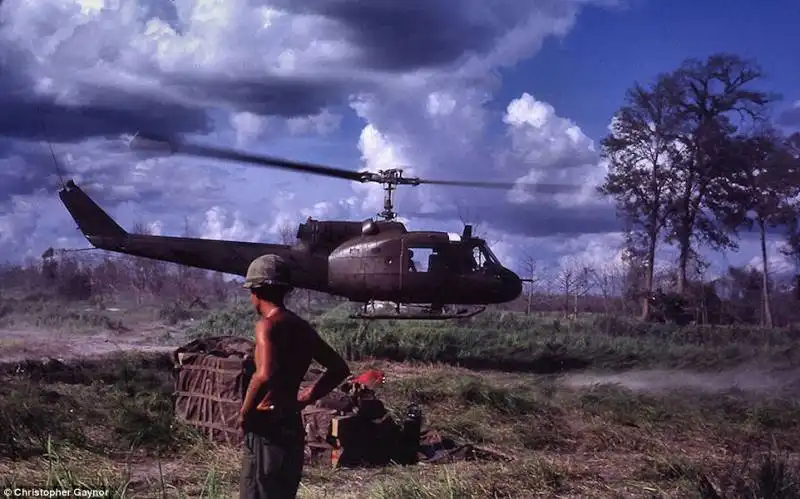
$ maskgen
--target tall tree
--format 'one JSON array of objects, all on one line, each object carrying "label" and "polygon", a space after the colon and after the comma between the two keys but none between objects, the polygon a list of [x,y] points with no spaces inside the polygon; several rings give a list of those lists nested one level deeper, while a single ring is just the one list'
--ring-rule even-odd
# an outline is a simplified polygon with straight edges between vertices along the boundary
[{"label": "tall tree", "polygon": [[663,78],[648,89],[637,83],[627,92],[625,104],[613,117],[610,134],[602,140],[603,155],[610,167],[604,183],[599,188],[600,193],[615,198],[618,212],[625,221],[628,228],[628,238],[644,248],[646,268],[642,306],[642,316],[649,317],[649,301],[647,297],[652,293],[656,248],[667,219],[671,185],[669,162],[674,155],[679,122],[675,109],[675,88],[671,80]]},{"label": "tall tree", "polygon": [[796,199],[800,194],[800,168],[790,151],[787,139],[772,127],[765,127],[747,136],[738,137],[726,148],[728,152],[728,180],[724,185],[724,195],[713,200],[711,206],[719,218],[734,232],[741,227],[751,229],[756,226],[759,234],[762,265],[761,304],[761,325],[768,327],[773,326],[770,298],[769,264],[767,250],[767,228],[785,227],[796,210]]},{"label": "tall tree", "polygon": [[647,309],[642,309],[643,313],[646,310],[648,317],[651,312],[649,298],[652,294],[652,289],[648,294],[642,293],[643,285],[643,281],[642,276],[647,275],[647,266],[645,262],[644,252],[635,243],[631,238],[630,233],[627,233],[621,257],[622,268],[621,283],[621,291],[623,307],[623,312],[628,315],[628,305],[637,301],[641,304],[644,299],[647,303]]},{"label": "tall tree", "polygon": [[677,293],[685,294],[687,285],[687,270],[695,243],[705,243],[715,249],[737,246],[725,227],[711,215],[708,205],[709,199],[726,180],[725,162],[727,139],[743,126],[763,120],[765,108],[773,99],[767,93],[751,89],[751,84],[763,76],[756,64],[731,54],[713,54],[704,61],[689,58],[676,71],[661,78],[670,81],[675,111],[680,116],[681,128],[679,136],[680,145],[671,161],[670,174],[677,184],[671,208],[668,212],[668,241],[677,243],[679,250]]}]

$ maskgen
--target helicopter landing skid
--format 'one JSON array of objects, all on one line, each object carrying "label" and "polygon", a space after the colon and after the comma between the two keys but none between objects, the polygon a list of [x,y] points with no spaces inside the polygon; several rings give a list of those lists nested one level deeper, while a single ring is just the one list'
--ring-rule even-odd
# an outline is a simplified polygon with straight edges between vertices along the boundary
[{"label": "helicopter landing skid", "polygon": [[367,305],[363,306],[361,312],[350,315],[350,318],[369,320],[436,320],[457,319],[470,318],[486,310],[486,306],[478,306],[471,310],[467,307],[461,308],[452,313],[446,312],[441,307],[402,305],[407,308],[420,308],[419,312],[400,312],[400,304],[397,304],[392,312],[367,312]]}]

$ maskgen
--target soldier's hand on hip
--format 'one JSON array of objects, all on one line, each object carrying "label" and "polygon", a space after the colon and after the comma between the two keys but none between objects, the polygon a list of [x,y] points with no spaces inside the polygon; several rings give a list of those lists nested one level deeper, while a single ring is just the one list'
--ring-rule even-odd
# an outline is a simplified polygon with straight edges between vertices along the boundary
[{"label": "soldier's hand on hip", "polygon": [[302,390],[298,393],[297,400],[299,407],[303,408],[313,403],[312,398],[312,387],[307,387]]}]

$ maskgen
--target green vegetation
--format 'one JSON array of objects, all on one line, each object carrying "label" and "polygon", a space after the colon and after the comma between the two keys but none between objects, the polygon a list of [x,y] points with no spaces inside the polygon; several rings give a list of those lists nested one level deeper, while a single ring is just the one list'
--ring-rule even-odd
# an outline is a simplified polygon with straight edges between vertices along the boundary
[{"label": "green vegetation", "polygon": [[[659,324],[599,314],[585,314],[568,320],[564,316],[494,311],[463,321],[363,322],[347,320],[345,306],[311,317],[324,336],[350,360],[355,370],[374,364],[387,370],[389,381],[379,391],[395,415],[411,402],[422,405],[427,424],[455,440],[484,446],[516,457],[512,463],[470,462],[424,467],[336,470],[320,465],[307,468],[300,497],[414,497],[516,497],[531,489],[544,496],[606,496],[695,497],[797,497],[800,477],[796,448],[800,447],[800,410],[794,385],[756,395],[734,388],[715,393],[631,391],[620,386],[565,385],[557,373],[572,370],[614,370],[651,367],[719,370],[749,364],[789,367],[798,361],[797,329]],[[28,362],[6,366],[0,390],[0,474],[4,485],[48,485],[105,487],[122,497],[229,497],[239,475],[237,449],[212,445],[171,418],[171,365],[165,356],[141,354],[78,362]],[[243,302],[207,311],[178,306],[151,307],[119,316],[126,328],[146,320],[173,323],[182,339],[208,335],[251,335],[254,316],[250,306]],[[80,304],[58,308],[30,306],[28,322],[52,310],[54,329],[103,329],[88,313],[76,316]],[[463,367],[501,369],[517,373],[482,372],[479,376]],[[131,336],[124,329],[114,332],[119,339]]]},{"label": "green vegetation", "polygon": [[[171,362],[168,357],[137,354],[64,364],[55,361],[45,364],[30,361],[16,366],[8,366],[0,390],[0,424],[4,429],[0,439],[0,483],[5,487],[40,485],[45,486],[101,488],[126,496],[164,480],[159,474],[160,463],[184,459],[210,463],[205,471],[211,483],[206,485],[206,490],[222,479],[229,485],[236,472],[220,465],[218,452],[191,429],[174,420],[172,410]],[[169,481],[171,490],[178,490],[185,497],[197,497],[199,483],[194,469],[188,481],[179,479]]]},{"label": "green vegetation", "polygon": [[[698,370],[732,367],[747,363],[764,363],[773,366],[794,366],[800,361],[800,330],[746,326],[716,326],[660,324],[597,314],[588,314],[577,319],[550,318],[511,312],[487,312],[466,321],[387,321],[363,322],[342,318],[339,311],[315,317],[312,321],[326,339],[349,360],[384,359],[397,361],[440,362],[468,367],[545,373],[586,368],[605,369],[624,369],[642,367],[677,367]],[[209,336],[225,334],[252,335],[253,312],[248,306],[241,305],[212,313],[189,329],[189,336]]]},{"label": "green vegetation", "polygon": [[[575,318],[565,318],[557,314],[526,314],[518,312],[487,311],[473,318],[453,321],[360,321],[347,319],[344,306],[310,316],[311,320],[330,343],[350,360],[382,359],[398,361],[446,363],[470,368],[547,373],[587,368],[598,369],[623,369],[653,367],[687,368],[694,370],[713,370],[748,364],[766,364],[776,367],[790,367],[800,362],[800,330],[796,328],[762,328],[750,325],[713,326],[692,324],[684,326],[667,323],[651,323],[628,317],[586,313]],[[37,331],[84,332],[104,332],[120,340],[134,338],[130,331],[159,330],[159,343],[174,343],[201,336],[251,335],[254,317],[251,306],[242,300],[206,310],[173,303],[118,311],[76,304],[7,298],[0,301],[7,311],[0,315],[0,327],[20,327]],[[0,348],[12,347],[7,339]]]},{"label": "green vegetation", "polygon": [[[386,370],[389,379],[378,391],[393,413],[413,402],[422,406],[426,425],[459,442],[471,442],[515,457],[514,462],[463,462],[446,465],[332,470],[323,463],[307,467],[301,497],[425,498],[430,497],[520,497],[524,490],[549,496],[626,495],[660,497],[742,497],[796,497],[800,490],[797,449],[800,445],[800,404],[778,392],[755,394],[733,390],[715,394],[688,391],[654,394],[605,385],[571,390],[555,376],[486,373],[479,376],[461,368],[371,362],[352,366],[357,370],[372,366]],[[227,497],[235,490],[239,472],[237,449],[211,444],[171,418],[171,365],[165,355],[127,355],[71,364],[31,362],[5,369],[0,390],[0,424],[4,429],[0,442],[0,486],[57,485],[107,488],[121,497]],[[764,490],[783,490],[769,496]]]}]

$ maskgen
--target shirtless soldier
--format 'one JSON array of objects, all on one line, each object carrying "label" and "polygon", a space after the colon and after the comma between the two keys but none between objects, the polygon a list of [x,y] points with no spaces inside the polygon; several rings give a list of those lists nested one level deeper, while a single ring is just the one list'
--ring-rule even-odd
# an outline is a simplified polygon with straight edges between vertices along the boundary
[{"label": "shirtless soldier", "polygon": [[[289,283],[287,266],[281,258],[275,255],[264,255],[253,261],[248,269],[244,286],[251,291],[251,301],[260,317],[255,327],[255,371],[250,382],[240,411],[238,423],[244,432],[244,450],[240,488],[240,499],[287,499],[296,497],[304,462],[305,435],[301,415],[302,408],[315,402],[329,393],[350,374],[347,364],[318,334],[309,323],[285,308],[284,298],[292,288]],[[298,389],[313,359],[327,369],[314,385],[300,393]]]}]

